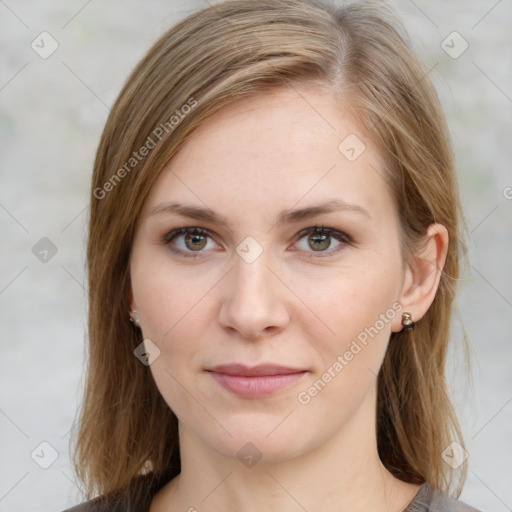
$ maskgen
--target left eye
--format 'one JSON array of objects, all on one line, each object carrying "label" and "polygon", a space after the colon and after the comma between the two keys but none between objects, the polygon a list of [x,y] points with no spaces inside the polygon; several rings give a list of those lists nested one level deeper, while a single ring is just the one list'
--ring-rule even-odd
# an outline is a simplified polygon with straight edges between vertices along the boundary
[{"label": "left eye", "polygon": [[[327,253],[329,255],[339,251],[343,246],[348,245],[352,242],[351,238],[347,234],[329,227],[315,226],[302,231],[298,235],[300,240],[306,237],[308,246],[312,248],[314,253],[315,252]],[[324,250],[330,247],[333,238],[339,242],[339,245],[332,250],[328,251]]]},{"label": "left eye", "polygon": [[[212,239],[211,232],[206,229],[195,227],[186,227],[173,230],[165,235],[161,241],[165,245],[169,245],[173,252],[185,257],[199,257],[195,253],[206,252],[202,250],[207,246],[208,238]],[[314,226],[301,231],[298,235],[298,239],[295,245],[305,237],[308,245],[312,250],[302,249],[306,252],[320,253],[330,255],[341,250],[344,246],[352,243],[350,236],[340,231],[328,227],[318,226]],[[331,246],[333,238],[340,244],[330,251],[325,250]],[[182,248],[178,247],[176,240],[181,240],[183,243]],[[308,257],[318,257],[315,255]]]}]

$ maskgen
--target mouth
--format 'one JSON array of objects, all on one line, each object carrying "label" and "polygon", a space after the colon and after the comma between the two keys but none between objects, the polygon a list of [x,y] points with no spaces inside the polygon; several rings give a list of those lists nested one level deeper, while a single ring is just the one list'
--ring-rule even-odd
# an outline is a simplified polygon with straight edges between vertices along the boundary
[{"label": "mouth", "polygon": [[247,397],[259,397],[271,395],[283,390],[291,386],[303,378],[309,372],[307,370],[270,364],[264,364],[252,367],[240,364],[228,364],[217,366],[206,370],[221,387],[238,396]]}]

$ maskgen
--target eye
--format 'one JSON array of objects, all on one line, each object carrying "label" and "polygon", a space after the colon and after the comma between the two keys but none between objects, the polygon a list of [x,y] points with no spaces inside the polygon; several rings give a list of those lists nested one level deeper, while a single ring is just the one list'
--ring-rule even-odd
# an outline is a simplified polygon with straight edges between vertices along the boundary
[{"label": "eye", "polygon": [[[323,257],[330,256],[344,248],[343,247],[352,243],[351,237],[347,234],[329,227],[319,226],[313,226],[302,231],[298,234],[299,238],[299,241],[306,237],[307,247],[312,248],[314,253],[323,253],[316,255],[311,255],[306,257]],[[333,238],[339,242],[339,245],[329,251],[325,250],[331,246],[332,240]],[[305,252],[311,252],[306,249]]]},{"label": "eye", "polygon": [[[202,251],[207,245],[207,238],[211,239],[210,232],[206,229],[195,227],[186,227],[182,228],[176,229],[164,235],[162,242],[166,245],[169,245],[173,252],[182,256],[194,258],[198,256],[192,253],[196,252],[204,252]],[[182,238],[182,248],[176,246],[175,240]]]},{"label": "eye", "polygon": [[[185,227],[173,230],[163,236],[162,241],[163,245],[168,245],[173,252],[181,256],[194,258],[199,256],[199,253],[206,252],[202,249],[208,249],[208,239],[212,240],[213,248],[219,247],[213,240],[209,230],[197,227]],[[350,236],[342,232],[328,227],[318,226],[314,226],[298,232],[299,241],[307,237],[307,246],[313,250],[311,251],[306,248],[302,248],[303,252],[318,253],[318,256],[314,254],[306,257],[325,257],[324,254],[329,256],[337,252],[347,245],[351,245],[352,241]],[[339,245],[329,251],[326,250],[332,245],[332,239],[338,240]]]}]

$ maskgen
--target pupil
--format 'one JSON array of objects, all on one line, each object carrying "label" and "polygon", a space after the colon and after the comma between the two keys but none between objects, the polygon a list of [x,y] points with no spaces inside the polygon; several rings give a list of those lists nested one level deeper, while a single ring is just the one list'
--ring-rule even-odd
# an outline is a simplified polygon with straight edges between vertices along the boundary
[{"label": "pupil", "polygon": [[[190,234],[185,238],[187,242],[191,240],[192,240],[192,244],[196,244],[199,243],[200,245],[202,240],[203,244],[198,247],[197,244],[195,248],[196,249],[201,249],[204,247],[205,243],[205,238],[203,235],[197,234]],[[188,247],[193,250],[195,249],[192,247]]]},{"label": "pupil", "polygon": [[[311,238],[316,239],[320,239],[320,244],[326,241],[329,235],[312,235],[314,236],[310,238],[311,241]],[[329,243],[328,243],[322,247],[317,248],[315,249],[315,247],[311,247],[315,250],[318,250],[325,249],[329,246]],[[313,243],[318,243],[316,242],[315,242]]]}]

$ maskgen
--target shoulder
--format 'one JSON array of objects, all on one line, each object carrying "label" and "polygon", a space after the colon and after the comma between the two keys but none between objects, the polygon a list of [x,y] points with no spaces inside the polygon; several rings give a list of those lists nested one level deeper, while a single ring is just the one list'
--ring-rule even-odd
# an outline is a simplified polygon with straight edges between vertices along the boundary
[{"label": "shoulder", "polygon": [[413,500],[403,512],[481,512],[459,500],[449,496],[439,490],[432,487],[427,483],[424,483],[420,488],[417,494]]},{"label": "shoulder", "polygon": [[98,500],[90,500],[88,501],[72,507],[63,511],[64,512],[91,512],[99,510],[101,510],[95,502]]},{"label": "shoulder", "polygon": [[103,496],[100,496],[87,501],[65,510],[64,512],[135,512],[131,502],[127,496],[119,498],[111,498]]},{"label": "shoulder", "polygon": [[176,469],[170,468],[158,475],[151,473],[144,475],[139,475],[132,480],[129,484],[116,491],[96,497],[63,511],[64,512],[149,512],[153,497],[159,491],[161,487],[176,475]]}]

